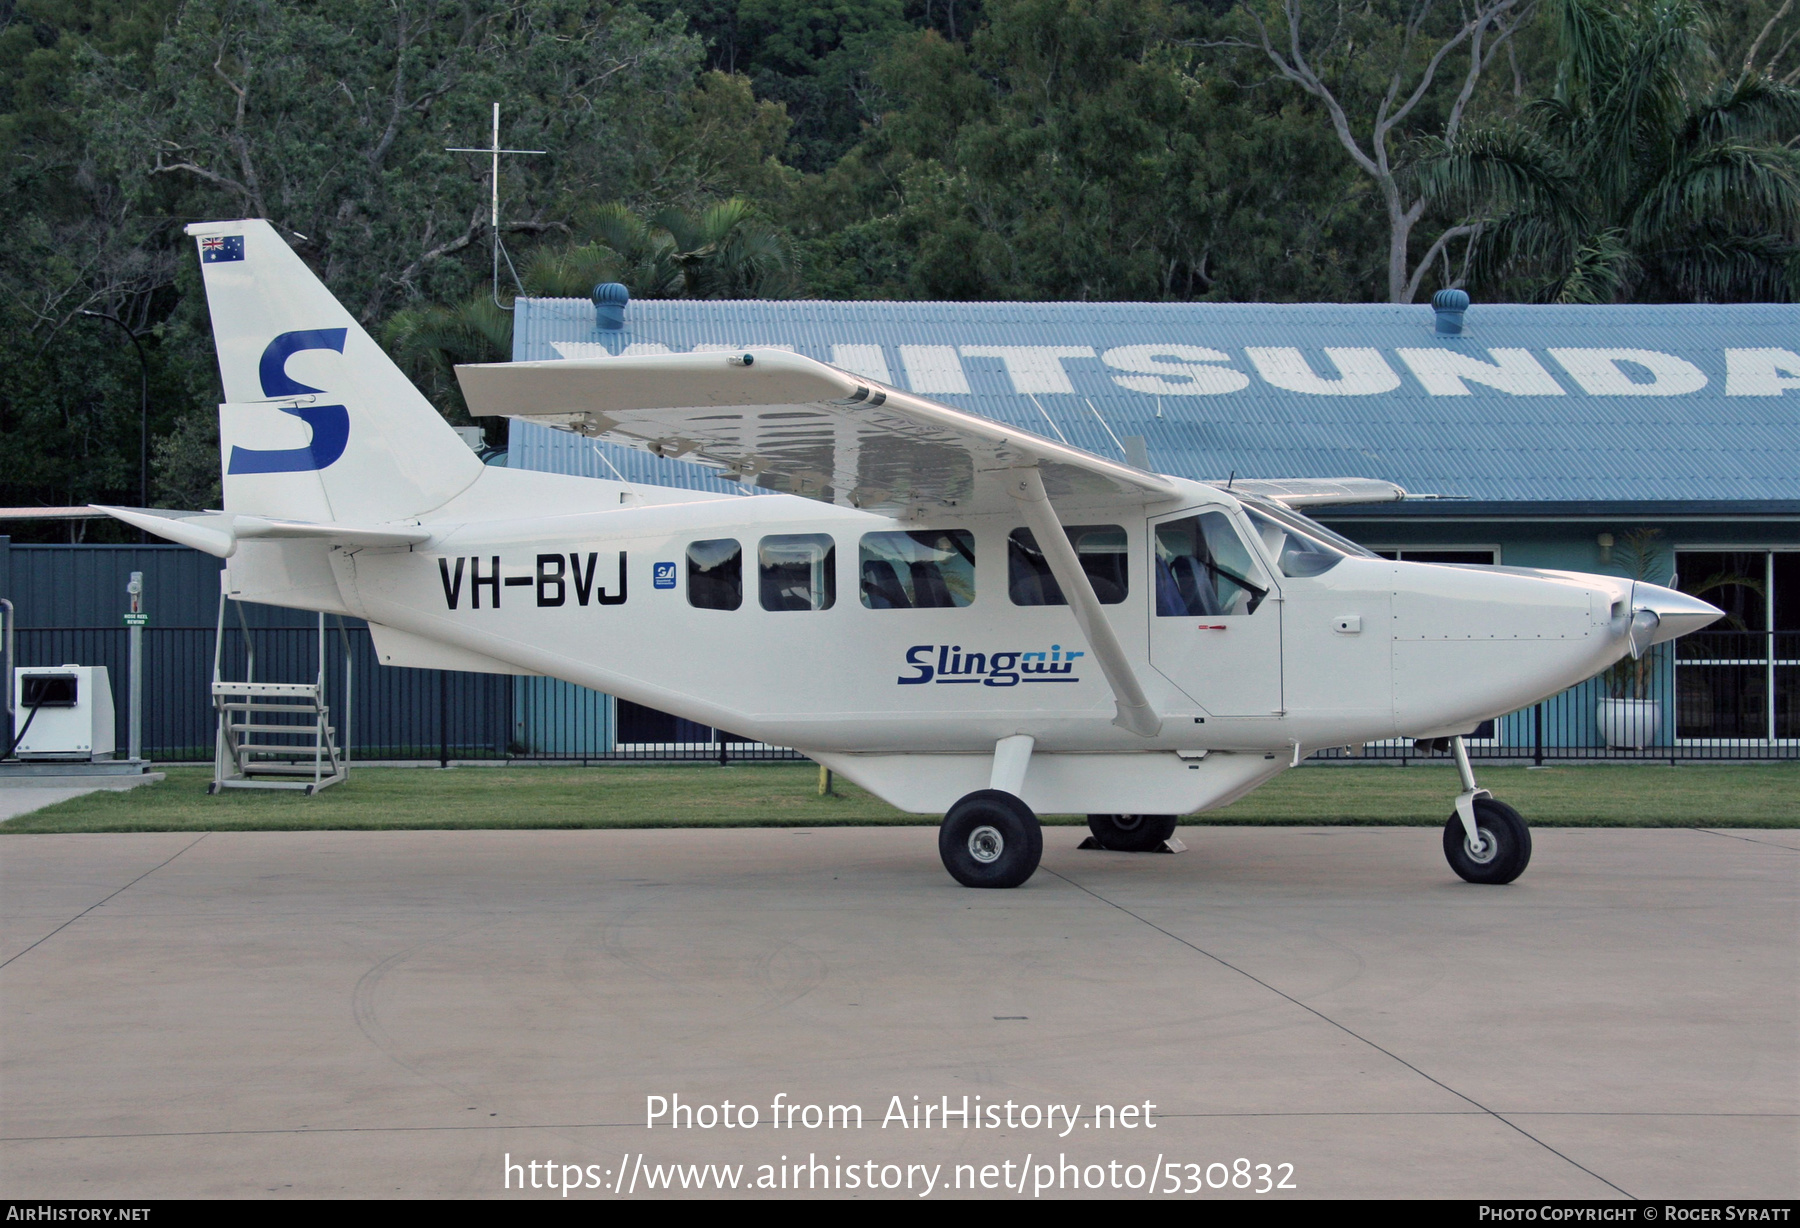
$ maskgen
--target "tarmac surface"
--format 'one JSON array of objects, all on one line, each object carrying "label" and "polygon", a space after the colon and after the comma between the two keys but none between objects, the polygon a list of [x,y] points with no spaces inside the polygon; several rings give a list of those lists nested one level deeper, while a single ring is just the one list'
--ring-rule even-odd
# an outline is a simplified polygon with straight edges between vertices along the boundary
[{"label": "tarmac surface", "polygon": [[[963,1196],[1668,1198],[1793,1197],[1800,1181],[1800,831],[1537,830],[1532,868],[1512,887],[1469,887],[1448,872],[1435,829],[1186,828],[1181,856],[1076,852],[1079,829],[1048,829],[1043,870],[1022,890],[982,892],[958,888],[939,867],[933,829],[223,833],[0,837],[0,1197],[508,1196],[561,1197],[532,1181],[594,1183],[571,1198],[712,1194],[719,1174],[668,1165],[741,1165],[740,1196],[764,1179],[819,1196]],[[755,1128],[645,1126],[652,1096],[689,1106],[755,1107]],[[1014,1117],[966,1129],[956,1117],[913,1128],[913,1105],[961,1105]],[[807,1128],[805,1106],[861,1106],[863,1127]],[[801,1112],[772,1128],[776,1102]]]}]

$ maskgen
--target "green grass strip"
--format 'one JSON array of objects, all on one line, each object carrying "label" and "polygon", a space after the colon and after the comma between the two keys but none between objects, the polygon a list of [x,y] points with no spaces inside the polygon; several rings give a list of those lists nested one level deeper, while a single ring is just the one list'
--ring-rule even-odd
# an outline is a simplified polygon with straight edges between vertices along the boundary
[{"label": "green grass strip", "polygon": [[[840,778],[831,797],[817,794],[818,769],[807,763],[712,765],[497,768],[353,768],[348,781],[311,798],[288,792],[234,791],[208,796],[209,768],[171,767],[166,781],[125,792],[92,793],[0,824],[0,834],[147,831],[315,830],[934,825],[939,817],[903,814]],[[1632,764],[1480,769],[1480,782],[1538,826],[1800,827],[1800,764],[1659,766]],[[1399,767],[1316,767],[1284,773],[1247,798],[1225,809],[1183,820],[1185,825],[1442,825],[1450,813],[1457,778],[1447,765]],[[1047,824],[1081,823],[1081,816],[1043,816]]]}]

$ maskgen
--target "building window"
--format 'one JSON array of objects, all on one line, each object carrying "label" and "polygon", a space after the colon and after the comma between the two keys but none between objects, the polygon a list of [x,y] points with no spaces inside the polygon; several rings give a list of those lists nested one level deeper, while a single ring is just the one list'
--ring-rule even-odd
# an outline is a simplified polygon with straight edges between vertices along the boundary
[{"label": "building window", "polygon": [[771,611],[823,610],[831,608],[835,601],[835,542],[826,534],[764,536],[759,545],[759,591],[762,608]]},{"label": "building window", "polygon": [[692,542],[687,549],[688,597],[691,606],[704,609],[735,610],[742,605],[742,554],[739,542],[732,539],[715,539]]},{"label": "building window", "polygon": [[1682,551],[1677,551],[1675,586],[1724,610],[1725,617],[1704,630],[1683,637],[1675,643],[1676,736],[1683,739],[1762,740],[1800,738],[1800,551]]},{"label": "building window", "polygon": [[968,530],[916,530],[865,533],[859,545],[860,594],[863,606],[874,609],[960,608],[970,605],[975,597],[974,538]]},{"label": "building window", "polygon": [[[1128,552],[1126,530],[1116,525],[1065,526],[1064,530],[1101,604],[1121,604],[1128,595]],[[1065,598],[1029,527],[1014,530],[1009,537],[1009,592],[1013,604],[1021,606],[1067,605]]]},{"label": "building window", "polygon": [[1268,592],[1267,586],[1255,582],[1262,575],[1229,517],[1220,512],[1208,512],[1155,526],[1156,602],[1158,616],[1225,616],[1254,613]]}]

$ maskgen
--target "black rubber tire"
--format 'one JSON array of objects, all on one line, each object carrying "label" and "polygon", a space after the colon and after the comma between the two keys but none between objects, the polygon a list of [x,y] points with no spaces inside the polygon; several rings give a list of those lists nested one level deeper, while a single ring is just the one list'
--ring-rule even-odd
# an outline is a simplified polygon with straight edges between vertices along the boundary
[{"label": "black rubber tire", "polygon": [[1518,878],[1530,863],[1531,840],[1528,826],[1520,814],[1510,806],[1490,798],[1477,798],[1473,803],[1477,827],[1485,840],[1493,840],[1497,846],[1493,855],[1485,860],[1477,860],[1469,851],[1461,818],[1453,811],[1444,830],[1444,851],[1451,868],[1467,882],[1482,884],[1507,884]]},{"label": "black rubber tire", "polygon": [[1088,826],[1095,839],[1107,850],[1130,852],[1152,852],[1160,848],[1175,832],[1179,817],[1172,815],[1125,815],[1091,814],[1087,816]]},{"label": "black rubber tire", "polygon": [[[991,789],[974,792],[957,801],[940,826],[939,847],[943,864],[952,877],[968,888],[1010,888],[1020,886],[1030,878],[1039,865],[1043,845],[1041,825],[1033,812],[1022,800],[1006,792]],[[996,838],[999,845],[995,858],[984,861],[976,854],[976,844],[992,848]]]}]

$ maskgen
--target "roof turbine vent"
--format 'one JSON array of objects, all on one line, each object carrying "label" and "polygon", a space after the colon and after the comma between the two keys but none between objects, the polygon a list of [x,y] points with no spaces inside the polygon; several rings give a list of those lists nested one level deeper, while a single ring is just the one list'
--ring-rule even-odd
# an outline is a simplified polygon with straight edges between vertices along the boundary
[{"label": "roof turbine vent", "polygon": [[1470,305],[1470,296],[1462,289],[1442,289],[1433,294],[1432,303],[1436,317],[1436,333],[1448,335],[1460,335],[1463,331],[1464,315]]},{"label": "roof turbine vent", "polygon": [[621,331],[625,325],[625,309],[630,300],[628,288],[619,282],[598,283],[591,294],[595,305],[597,327],[604,331]]}]

